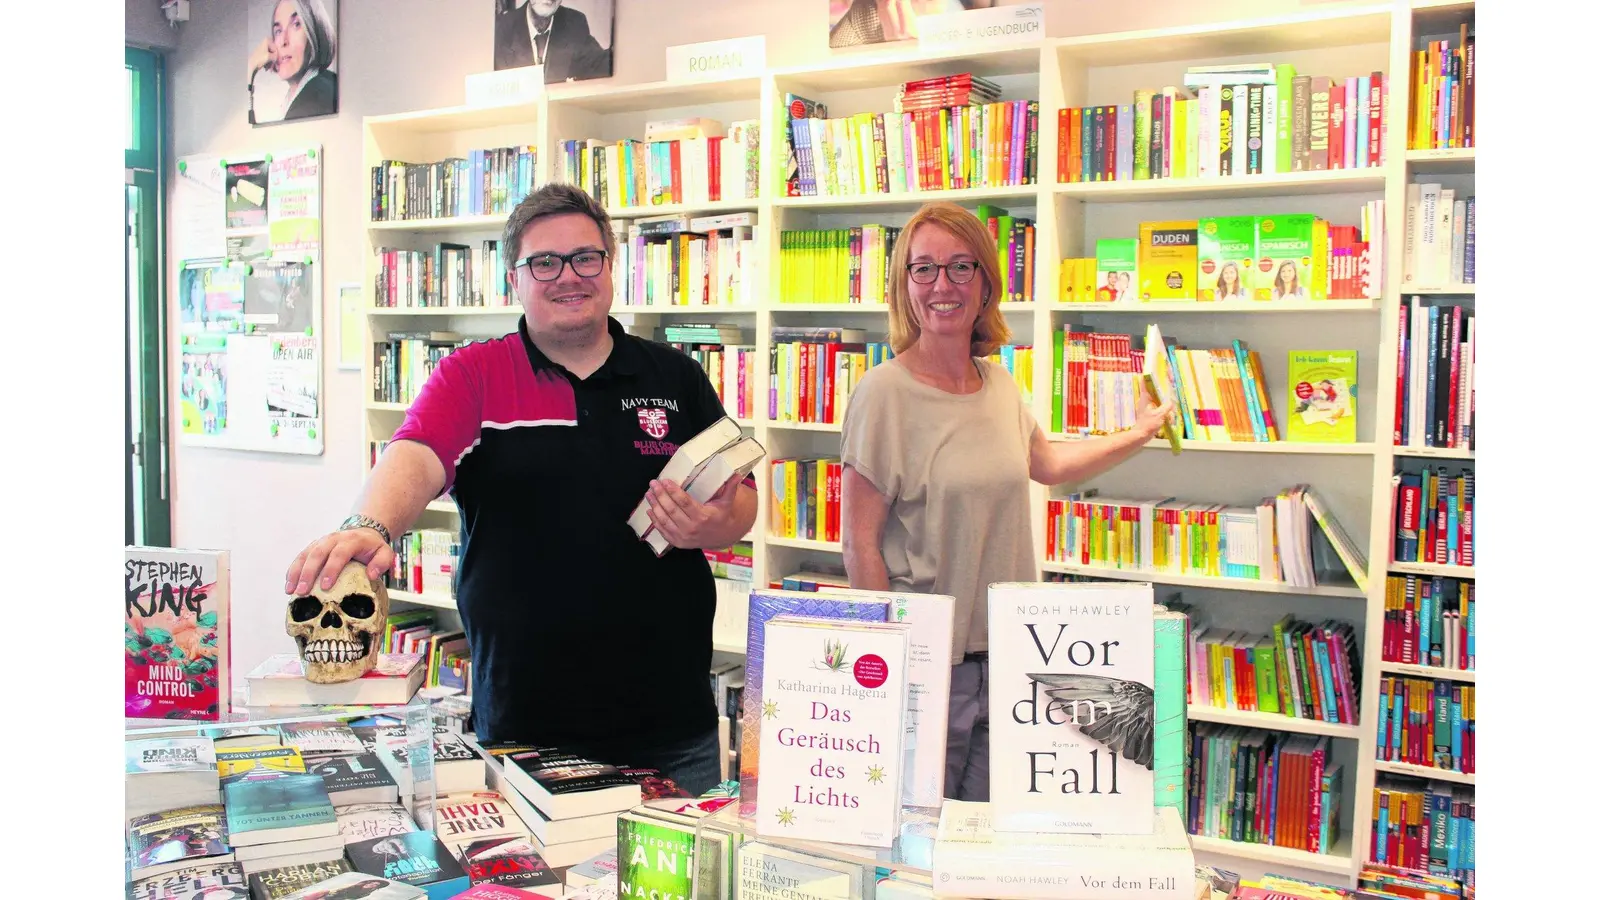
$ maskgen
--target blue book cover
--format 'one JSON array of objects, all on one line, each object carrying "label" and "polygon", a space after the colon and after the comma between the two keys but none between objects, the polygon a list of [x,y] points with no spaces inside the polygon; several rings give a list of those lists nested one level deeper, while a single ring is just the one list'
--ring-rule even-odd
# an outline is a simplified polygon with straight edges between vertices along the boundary
[{"label": "blue book cover", "polygon": [[250,776],[223,786],[228,830],[235,846],[337,834],[337,819],[321,775],[302,773],[277,773],[272,775]]},{"label": "blue book cover", "polygon": [[379,877],[420,889],[430,898],[452,898],[471,887],[470,879],[461,864],[432,831],[415,831],[406,833],[386,835],[349,844],[346,848],[346,855],[356,872]]},{"label": "blue book cover", "polygon": [[1171,806],[1177,809],[1181,820],[1187,821],[1185,783],[1187,718],[1186,713],[1186,654],[1189,620],[1186,614],[1157,606],[1154,615],[1154,795],[1156,807]]},{"label": "blue book cover", "polygon": [[811,593],[767,590],[750,592],[741,732],[740,765],[740,815],[747,817],[755,815],[759,753],[765,624],[779,614],[874,622],[890,622],[890,603],[872,602],[825,596]]}]

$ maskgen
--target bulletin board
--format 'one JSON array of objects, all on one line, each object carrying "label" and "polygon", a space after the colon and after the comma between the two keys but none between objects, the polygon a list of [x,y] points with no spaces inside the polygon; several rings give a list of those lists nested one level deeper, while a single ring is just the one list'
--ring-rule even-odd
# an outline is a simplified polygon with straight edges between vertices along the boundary
[{"label": "bulletin board", "polygon": [[323,453],[322,358],[323,334],[320,236],[322,151],[319,145],[266,153],[180,158],[172,208],[172,249],[178,262],[177,305],[179,369],[177,399],[180,444],[227,449],[317,455]]}]

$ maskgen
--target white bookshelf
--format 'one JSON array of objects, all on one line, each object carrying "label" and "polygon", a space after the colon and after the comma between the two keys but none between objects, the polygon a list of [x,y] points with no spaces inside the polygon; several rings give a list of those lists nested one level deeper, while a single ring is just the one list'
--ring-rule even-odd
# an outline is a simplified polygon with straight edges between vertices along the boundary
[{"label": "white bookshelf", "polygon": [[[1035,302],[1004,305],[1015,342],[1035,346],[1034,414],[1043,425],[1050,423],[1050,334],[1068,322],[1136,332],[1149,320],[1192,346],[1239,336],[1261,353],[1279,422],[1287,406],[1284,366],[1289,349],[1356,349],[1359,354],[1357,443],[1347,444],[1191,444],[1175,459],[1159,441],[1095,484],[1105,493],[1247,503],[1296,483],[1311,483],[1370,560],[1369,590],[1338,586],[1295,588],[1273,583],[1086,568],[1044,562],[1045,500],[1064,489],[1033,488],[1032,517],[1041,571],[1152,581],[1224,619],[1236,605],[1265,615],[1364,622],[1360,721],[1335,724],[1260,713],[1191,707],[1191,719],[1333,737],[1333,758],[1346,766],[1341,831],[1329,853],[1314,853],[1196,836],[1193,847],[1203,856],[1248,860],[1353,884],[1366,855],[1374,781],[1380,771],[1416,774],[1415,768],[1375,760],[1378,681],[1388,673],[1473,680],[1472,674],[1380,661],[1386,575],[1434,568],[1390,563],[1390,480],[1397,458],[1472,459],[1472,452],[1392,447],[1387,422],[1393,422],[1405,186],[1416,178],[1472,178],[1474,151],[1407,151],[1408,52],[1417,18],[1471,14],[1472,3],[1402,0],[1368,6],[1306,11],[1240,22],[1067,38],[1002,51],[925,55],[901,45],[718,84],[554,85],[537,102],[515,107],[423,111],[364,119],[364,176],[380,158],[422,162],[483,147],[533,143],[538,149],[537,184],[553,179],[560,140],[641,138],[646,121],[696,115],[729,122],[758,117],[762,124],[760,194],[755,200],[610,210],[612,217],[756,211],[757,303],[735,307],[613,307],[612,314],[633,329],[653,329],[684,315],[732,322],[753,330],[758,360],[767,358],[775,326],[834,324],[867,329],[869,340],[887,340],[886,308],[881,304],[785,304],[777,261],[780,231],[865,224],[899,225],[927,199],[996,204],[1036,221]],[[1307,73],[1390,72],[1385,163],[1375,168],[1220,178],[1057,184],[1057,110],[1131,96],[1133,88],[1177,84],[1187,66],[1263,60],[1288,61]],[[1213,215],[1310,212],[1340,224],[1358,222],[1362,203],[1386,201],[1385,291],[1380,299],[1282,303],[1067,304],[1057,298],[1056,260],[1092,254],[1094,238],[1135,236],[1140,221]],[[1037,185],[849,197],[783,197],[783,94],[790,91],[826,103],[832,116],[891,109],[895,88],[905,80],[969,71],[1000,82],[1006,99],[1039,100]],[[366,318],[369,342],[391,330],[453,330],[474,338],[512,331],[521,309],[370,309]],[[775,536],[768,529],[770,483],[762,469],[760,514],[752,536],[755,584],[764,585],[813,561],[840,563],[839,543]],[[503,215],[369,224],[369,245],[423,249],[441,240],[468,243],[499,236]],[[745,424],[774,458],[838,454],[839,425],[769,421],[763,411]],[[743,652],[741,591],[725,583],[719,593],[717,651]],[[403,405],[369,402],[364,415],[367,439],[386,439],[398,425]],[[454,504],[436,500],[425,513],[424,526],[454,522]],[[1472,284],[1410,293],[1474,298]],[[766,396],[766,367],[755,366],[755,395]],[[369,255],[366,283],[373,284],[378,262]],[[1472,570],[1446,566],[1449,576],[1472,578]],[[436,602],[395,592],[401,602]]]}]

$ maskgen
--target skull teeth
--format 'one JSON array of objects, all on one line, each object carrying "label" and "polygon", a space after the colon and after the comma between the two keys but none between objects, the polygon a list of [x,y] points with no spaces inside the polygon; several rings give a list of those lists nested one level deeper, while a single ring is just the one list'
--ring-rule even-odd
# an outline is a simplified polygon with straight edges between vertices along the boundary
[{"label": "skull teeth", "polygon": [[332,640],[308,641],[303,656],[306,661],[318,663],[340,663],[353,661],[362,658],[366,655],[363,646],[358,642]]}]

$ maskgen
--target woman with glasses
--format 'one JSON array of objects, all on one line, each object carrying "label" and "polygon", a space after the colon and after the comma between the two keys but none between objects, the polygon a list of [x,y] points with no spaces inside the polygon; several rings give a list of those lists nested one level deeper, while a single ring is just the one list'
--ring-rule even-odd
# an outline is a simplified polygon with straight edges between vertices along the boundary
[{"label": "woman with glasses", "polygon": [[852,589],[948,594],[956,598],[945,790],[949,799],[988,800],[987,585],[997,582],[1038,580],[1030,516],[1029,480],[1049,485],[1084,482],[1130,457],[1159,432],[1171,406],[1144,405],[1132,430],[1090,440],[1053,443],[1037,424],[1006,368],[985,358],[1011,338],[1000,307],[1000,268],[995,240],[974,214],[950,202],[923,205],[906,223],[894,247],[889,278],[889,340],[895,356],[867,372],[850,397],[842,428],[842,533],[844,560]]}]

